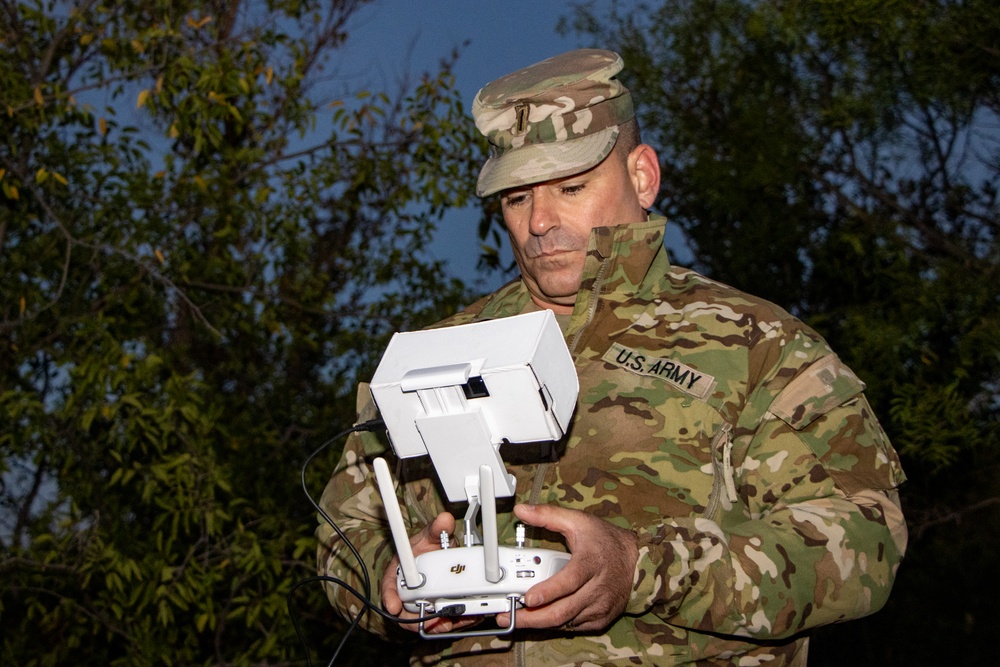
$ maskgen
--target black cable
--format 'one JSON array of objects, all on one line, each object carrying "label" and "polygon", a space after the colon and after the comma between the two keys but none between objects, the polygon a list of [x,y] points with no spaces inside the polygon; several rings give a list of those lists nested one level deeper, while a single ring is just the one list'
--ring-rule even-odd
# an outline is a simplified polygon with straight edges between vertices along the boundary
[{"label": "black cable", "polygon": [[453,618],[463,616],[462,605],[445,607],[442,611],[417,618],[404,618],[393,615],[381,609],[370,600],[365,598],[360,592],[342,580],[335,577],[324,575],[318,575],[301,581],[294,585],[290,592],[292,593],[302,586],[318,582],[328,582],[337,584],[359,599],[362,604],[385,619],[403,624],[416,624],[438,618]]},{"label": "black cable", "polygon": [[[332,577],[313,577],[295,585],[286,596],[286,601],[296,634],[306,651],[306,661],[308,666],[313,667],[308,648],[295,615],[292,611],[291,594],[304,584],[319,581],[328,581],[340,585],[358,598],[363,604],[361,611],[351,622],[328,663],[328,667],[333,665],[350,636],[360,623],[368,608],[375,609],[386,618],[400,622],[413,622],[385,614],[371,603],[371,584],[369,571],[362,557],[353,544],[333,520],[313,498],[309,492],[306,482],[306,471],[311,461],[333,443],[344,437],[356,432],[369,431],[385,424],[380,418],[356,424],[332,437],[317,448],[304,462],[301,471],[301,482],[302,488],[309,502],[332,528],[341,540],[349,549],[359,564],[363,575],[364,595],[340,580]],[[425,621],[432,617],[425,617]]]},{"label": "black cable", "polygon": [[371,598],[371,586],[369,573],[366,565],[354,546],[332,519],[312,497],[306,483],[306,471],[312,460],[333,443],[341,438],[356,432],[371,431],[385,423],[380,419],[373,419],[365,422],[358,423],[334,436],[325,442],[310,455],[303,464],[301,471],[301,483],[303,491],[309,501],[322,517],[334,530],[341,539],[349,548],[360,565],[364,579],[366,597]]},{"label": "black cable", "polygon": [[452,618],[461,616],[464,612],[464,607],[447,607],[442,611],[432,614],[424,615],[419,618],[404,618],[392,615],[381,609],[368,598],[344,581],[335,577],[323,575],[319,575],[298,581],[290,590],[287,595],[290,616],[297,636],[305,649],[307,666],[311,667],[312,663],[308,648],[299,623],[291,608],[291,596],[301,587],[318,582],[327,582],[339,585],[358,599],[363,605],[362,611],[349,626],[327,665],[332,667],[339,655],[348,638],[364,613],[368,608],[379,614],[382,618],[402,624],[415,624],[438,618]]}]

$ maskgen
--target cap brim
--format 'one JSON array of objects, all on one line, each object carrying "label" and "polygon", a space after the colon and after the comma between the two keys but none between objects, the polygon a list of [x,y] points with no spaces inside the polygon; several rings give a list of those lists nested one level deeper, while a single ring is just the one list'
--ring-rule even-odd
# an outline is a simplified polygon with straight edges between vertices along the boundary
[{"label": "cap brim", "polygon": [[599,164],[611,151],[615,144],[619,131],[616,125],[589,135],[560,142],[533,144],[510,150],[499,156],[489,158],[479,174],[476,193],[480,197],[485,197],[500,191],[569,176],[585,171]]}]

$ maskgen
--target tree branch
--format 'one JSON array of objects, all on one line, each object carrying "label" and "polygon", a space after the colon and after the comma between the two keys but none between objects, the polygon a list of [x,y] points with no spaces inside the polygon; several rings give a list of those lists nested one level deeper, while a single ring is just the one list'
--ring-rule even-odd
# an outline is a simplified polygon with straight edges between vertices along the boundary
[{"label": "tree branch", "polygon": [[914,526],[914,535],[916,539],[920,539],[928,530],[937,526],[949,523],[960,524],[966,515],[975,512],[1000,504],[1000,497],[990,497],[973,504],[964,508],[944,513],[933,518],[922,521],[918,523]]}]

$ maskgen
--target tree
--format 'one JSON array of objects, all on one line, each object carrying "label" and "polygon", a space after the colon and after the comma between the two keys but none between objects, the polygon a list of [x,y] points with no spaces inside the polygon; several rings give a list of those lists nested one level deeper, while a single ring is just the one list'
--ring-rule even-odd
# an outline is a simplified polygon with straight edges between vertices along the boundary
[{"label": "tree", "polygon": [[[999,590],[991,573],[1000,529],[1000,420],[1000,312],[998,231],[1000,176],[1000,17],[993,2],[937,0],[907,2],[742,0],[663,0],[634,6],[618,2],[604,15],[583,4],[562,24],[624,54],[626,84],[637,93],[644,138],[660,149],[664,172],[662,210],[688,235],[698,268],[713,277],[775,301],[815,326],[862,377],[910,476],[902,494],[911,532],[911,548],[886,614],[819,634],[814,664],[979,664],[989,661],[989,635],[1000,619],[991,600]],[[952,651],[953,640],[929,644],[920,638],[963,637],[961,656]]]},{"label": "tree", "polygon": [[[0,575],[0,662],[19,665],[302,664],[305,650],[295,639],[284,597],[296,581],[313,573],[315,518],[299,487],[299,467],[315,446],[354,420],[353,385],[368,374],[389,333],[435,320],[465,299],[464,288],[424,252],[443,209],[463,204],[474,174],[474,145],[450,72],[454,57],[393,95],[336,86],[337,55],[361,0],[254,2],[110,0],[0,0]],[[338,631],[318,585],[300,592],[294,606],[315,621],[308,639],[314,653],[328,650]],[[312,489],[318,494],[336,459],[336,447],[309,472]]]}]

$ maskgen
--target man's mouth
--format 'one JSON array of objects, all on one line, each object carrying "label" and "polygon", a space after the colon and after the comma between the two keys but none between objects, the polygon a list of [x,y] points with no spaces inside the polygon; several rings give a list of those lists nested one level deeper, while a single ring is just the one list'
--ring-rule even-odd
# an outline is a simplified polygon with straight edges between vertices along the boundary
[{"label": "man's mouth", "polygon": [[572,252],[573,248],[563,248],[549,248],[541,249],[528,255],[530,258],[535,259],[550,257]]}]

